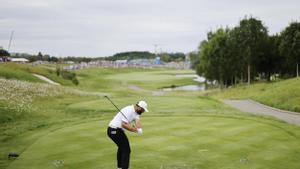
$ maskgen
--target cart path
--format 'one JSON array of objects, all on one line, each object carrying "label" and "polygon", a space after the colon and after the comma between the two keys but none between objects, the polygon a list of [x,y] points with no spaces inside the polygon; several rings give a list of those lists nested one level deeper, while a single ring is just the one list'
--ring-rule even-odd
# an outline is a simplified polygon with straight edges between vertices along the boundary
[{"label": "cart path", "polygon": [[246,99],[248,100],[224,100],[223,102],[228,105],[237,109],[241,111],[251,113],[263,115],[272,116],[276,118],[284,121],[288,123],[293,124],[300,126],[300,113],[293,112],[282,110],[267,106],[257,102],[250,99]]},{"label": "cart path", "polygon": [[60,84],[55,82],[44,76],[36,74],[33,74],[33,75],[42,80],[50,84],[56,85],[60,85]]}]

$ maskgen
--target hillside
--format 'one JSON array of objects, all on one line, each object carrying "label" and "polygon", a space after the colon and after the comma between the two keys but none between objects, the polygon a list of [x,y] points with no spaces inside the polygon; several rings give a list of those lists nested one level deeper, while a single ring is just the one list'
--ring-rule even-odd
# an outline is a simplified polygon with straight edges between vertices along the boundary
[{"label": "hillside", "polygon": [[283,80],[278,82],[264,83],[253,84],[249,86],[245,85],[243,86],[235,87],[220,91],[212,92],[208,94],[208,95],[218,99],[252,99],[267,105],[281,109],[286,110],[300,112],[300,78],[292,78],[294,79]]},{"label": "hillside", "polygon": [[71,80],[64,79],[62,76],[57,76],[56,71],[56,66],[58,65],[51,64],[47,65],[43,65],[23,64],[18,64],[10,62],[6,62],[8,63],[1,63],[0,66],[0,78],[11,79],[26,81],[31,82],[39,82],[46,83],[33,75],[31,74],[36,74],[44,76],[51,80],[63,85],[71,86],[73,85]]}]

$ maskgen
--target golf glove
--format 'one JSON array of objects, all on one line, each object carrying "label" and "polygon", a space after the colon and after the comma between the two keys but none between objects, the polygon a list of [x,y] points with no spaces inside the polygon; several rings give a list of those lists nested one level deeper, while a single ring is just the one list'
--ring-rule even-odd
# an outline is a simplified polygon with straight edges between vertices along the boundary
[{"label": "golf glove", "polygon": [[141,135],[143,133],[142,128],[138,128],[137,131],[138,134]]}]

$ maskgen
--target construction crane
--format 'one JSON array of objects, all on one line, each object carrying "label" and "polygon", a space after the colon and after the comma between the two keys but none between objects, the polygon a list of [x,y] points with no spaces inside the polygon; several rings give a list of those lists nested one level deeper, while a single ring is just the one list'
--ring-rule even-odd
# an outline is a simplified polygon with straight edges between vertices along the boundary
[{"label": "construction crane", "polygon": [[11,44],[13,37],[14,33],[14,29],[11,33],[9,42],[8,47],[8,53],[10,50]]}]

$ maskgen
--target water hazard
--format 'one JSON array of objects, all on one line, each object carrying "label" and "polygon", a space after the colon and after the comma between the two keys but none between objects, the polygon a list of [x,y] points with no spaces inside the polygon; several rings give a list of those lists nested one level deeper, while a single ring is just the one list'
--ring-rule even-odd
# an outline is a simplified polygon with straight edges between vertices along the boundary
[{"label": "water hazard", "polygon": [[167,88],[163,88],[163,91],[174,91],[178,90],[191,91],[203,91],[205,90],[205,86],[204,81],[205,83],[205,78],[197,75],[195,74],[182,74],[178,75],[174,75],[179,78],[184,78],[188,77],[193,78],[194,82],[195,81],[200,83],[196,85],[192,85],[178,86],[172,85],[172,86]]}]

